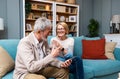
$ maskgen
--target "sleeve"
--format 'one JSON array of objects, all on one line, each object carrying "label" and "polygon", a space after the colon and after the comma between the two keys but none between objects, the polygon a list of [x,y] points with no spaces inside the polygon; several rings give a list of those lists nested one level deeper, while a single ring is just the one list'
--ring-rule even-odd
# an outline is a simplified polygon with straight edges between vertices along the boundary
[{"label": "sleeve", "polygon": [[69,58],[73,57],[73,53],[74,45],[74,39],[72,38],[69,39],[69,44],[67,50],[68,51],[67,54],[64,55],[65,59],[69,59]]},{"label": "sleeve", "polygon": [[50,65],[60,68],[60,67],[63,62],[64,61],[61,61],[56,58],[55,58],[54,62],[51,62]]}]

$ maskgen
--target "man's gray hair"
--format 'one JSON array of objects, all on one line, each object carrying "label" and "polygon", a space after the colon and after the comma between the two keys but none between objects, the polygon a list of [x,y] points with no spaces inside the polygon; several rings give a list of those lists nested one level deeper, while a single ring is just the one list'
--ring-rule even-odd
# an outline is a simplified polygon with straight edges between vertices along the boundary
[{"label": "man's gray hair", "polygon": [[34,32],[40,30],[44,30],[48,27],[52,27],[52,25],[50,20],[44,17],[42,17],[38,18],[35,22],[34,27]]}]

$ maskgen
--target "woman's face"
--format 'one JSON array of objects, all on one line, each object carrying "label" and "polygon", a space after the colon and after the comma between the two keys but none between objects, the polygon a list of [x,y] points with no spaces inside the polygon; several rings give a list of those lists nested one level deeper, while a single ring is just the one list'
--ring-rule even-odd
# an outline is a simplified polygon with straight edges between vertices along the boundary
[{"label": "woman's face", "polygon": [[64,36],[66,33],[65,29],[62,25],[58,25],[57,28],[57,36]]}]

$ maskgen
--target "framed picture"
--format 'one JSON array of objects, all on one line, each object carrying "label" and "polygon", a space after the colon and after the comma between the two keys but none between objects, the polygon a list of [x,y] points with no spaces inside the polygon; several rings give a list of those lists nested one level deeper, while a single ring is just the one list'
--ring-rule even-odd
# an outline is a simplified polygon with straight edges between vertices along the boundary
[{"label": "framed picture", "polygon": [[76,16],[69,16],[69,22],[76,22]]},{"label": "framed picture", "polygon": [[75,24],[71,26],[70,31],[76,31],[77,24]]},{"label": "framed picture", "polygon": [[31,24],[26,24],[26,29],[28,30],[32,30],[32,28]]}]

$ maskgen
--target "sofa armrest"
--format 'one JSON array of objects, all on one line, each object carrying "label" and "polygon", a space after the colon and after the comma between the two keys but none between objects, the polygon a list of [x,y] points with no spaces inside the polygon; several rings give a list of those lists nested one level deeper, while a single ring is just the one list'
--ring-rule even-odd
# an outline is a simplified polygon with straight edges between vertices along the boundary
[{"label": "sofa armrest", "polygon": [[114,57],[115,55],[116,60],[120,60],[120,48],[115,48],[114,53]]}]

